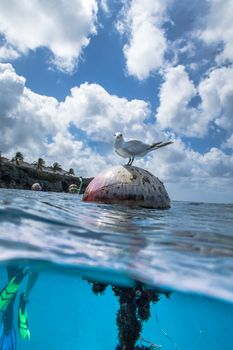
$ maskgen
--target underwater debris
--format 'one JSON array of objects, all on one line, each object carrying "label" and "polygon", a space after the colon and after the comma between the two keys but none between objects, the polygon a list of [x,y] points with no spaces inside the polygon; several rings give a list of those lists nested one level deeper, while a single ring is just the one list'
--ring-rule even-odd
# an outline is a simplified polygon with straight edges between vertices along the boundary
[{"label": "underwater debris", "polygon": [[[115,350],[150,350],[159,349],[162,347],[151,342],[142,337],[143,323],[149,319],[151,315],[150,310],[150,305],[158,302],[162,294],[163,294],[167,297],[171,296],[169,292],[165,292],[161,290],[147,290],[141,282],[136,282],[136,287],[122,287],[111,285],[113,293],[117,298],[119,302],[119,308],[116,319],[116,323],[118,330],[118,343]],[[87,280],[92,286],[92,290],[95,295],[100,294],[102,295],[108,286],[109,285],[98,282]],[[140,339],[140,346],[136,344]],[[142,342],[149,344],[143,346]]]},{"label": "underwater debris", "polygon": [[155,315],[158,326],[160,330],[171,342],[174,346],[175,350],[179,350],[179,349],[176,343],[170,335],[161,328],[160,323],[158,319],[158,316],[156,312],[155,311]]},{"label": "underwater debris", "polygon": [[[143,341],[147,343],[150,344],[149,350],[150,349],[152,350],[157,349],[161,349],[162,346],[151,342],[151,341],[146,340],[144,337],[143,338],[141,334],[140,339],[142,344],[142,340]],[[142,350],[142,348],[146,348],[146,347],[142,345],[141,348]],[[148,347],[147,348],[148,350]]]}]

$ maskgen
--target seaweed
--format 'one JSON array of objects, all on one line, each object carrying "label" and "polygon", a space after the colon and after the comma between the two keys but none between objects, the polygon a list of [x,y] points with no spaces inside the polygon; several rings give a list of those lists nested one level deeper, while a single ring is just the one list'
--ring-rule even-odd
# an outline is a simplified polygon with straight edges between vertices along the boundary
[{"label": "seaweed", "polygon": [[86,278],[82,278],[85,280],[90,284],[92,285],[92,291],[95,295],[99,295],[97,294],[103,295],[105,291],[108,286],[109,285],[100,282],[96,282],[88,279]]},{"label": "seaweed", "polygon": [[[135,287],[123,287],[111,285],[114,294],[118,300],[119,304],[119,309],[116,318],[116,323],[118,331],[118,343],[115,350],[149,350],[158,349],[161,347],[147,340],[142,337],[143,323],[144,322],[149,320],[151,315],[150,310],[151,303],[155,305],[160,299],[162,293],[167,297],[169,297],[171,293],[158,290],[146,289],[145,285],[140,282],[136,282]],[[87,280],[92,286],[92,290],[95,295],[99,294],[103,294],[108,285],[98,282]],[[140,346],[136,344],[140,341]],[[143,345],[144,342],[149,345]]]}]

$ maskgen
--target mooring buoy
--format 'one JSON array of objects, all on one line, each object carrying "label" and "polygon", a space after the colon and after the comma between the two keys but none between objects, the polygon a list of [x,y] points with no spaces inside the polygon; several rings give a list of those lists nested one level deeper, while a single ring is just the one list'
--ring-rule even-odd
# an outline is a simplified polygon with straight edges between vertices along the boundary
[{"label": "mooring buoy", "polygon": [[110,204],[120,204],[132,207],[140,207],[160,209],[166,209],[170,208],[170,200],[167,192],[162,182],[156,177],[145,169],[133,166],[116,166],[102,172],[98,175],[90,182],[85,191],[82,200],[88,202],[94,202]]}]

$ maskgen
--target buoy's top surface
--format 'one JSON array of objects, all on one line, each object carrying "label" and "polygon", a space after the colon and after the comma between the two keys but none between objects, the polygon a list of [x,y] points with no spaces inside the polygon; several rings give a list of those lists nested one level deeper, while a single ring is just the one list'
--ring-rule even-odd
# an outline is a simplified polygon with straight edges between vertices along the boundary
[{"label": "buoy's top surface", "polygon": [[139,185],[143,182],[149,182],[147,183],[153,182],[154,179],[158,179],[156,177],[146,170],[137,167],[131,166],[116,166],[102,172],[95,177],[91,182],[88,187],[89,187],[89,191],[93,185],[100,187],[98,188],[111,185],[119,183]]}]

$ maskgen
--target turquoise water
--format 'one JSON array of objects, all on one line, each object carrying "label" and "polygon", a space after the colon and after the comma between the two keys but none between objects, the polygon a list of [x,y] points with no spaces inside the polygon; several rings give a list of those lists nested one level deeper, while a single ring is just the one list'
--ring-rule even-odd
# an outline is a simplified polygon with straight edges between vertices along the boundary
[{"label": "turquoise water", "polygon": [[[233,350],[233,205],[226,205],[202,203],[173,202],[170,210],[162,211],[157,210],[131,209],[122,207],[82,203],[77,195],[61,194],[11,190],[0,190],[0,284],[2,289],[7,283],[6,269],[10,266],[25,267],[30,271],[39,272],[39,277],[30,295],[27,307],[28,319],[31,336],[30,340],[21,340],[17,328],[17,318],[19,294],[14,304],[14,321],[17,337],[16,349],[87,349],[106,350],[115,349],[119,341],[116,321],[119,308],[119,302],[112,290],[112,285],[130,293],[140,281],[143,292],[149,290],[170,293],[169,297],[161,293],[159,301],[150,307],[150,318],[143,325],[141,336],[146,340],[160,345],[166,350],[219,349]],[[103,295],[95,295],[86,279],[104,283],[108,285]],[[139,338],[138,346],[146,346],[149,350],[154,347]],[[18,294],[26,289],[27,275],[20,286]],[[131,335],[135,329],[129,327]],[[133,306],[136,298],[131,298]]]}]

